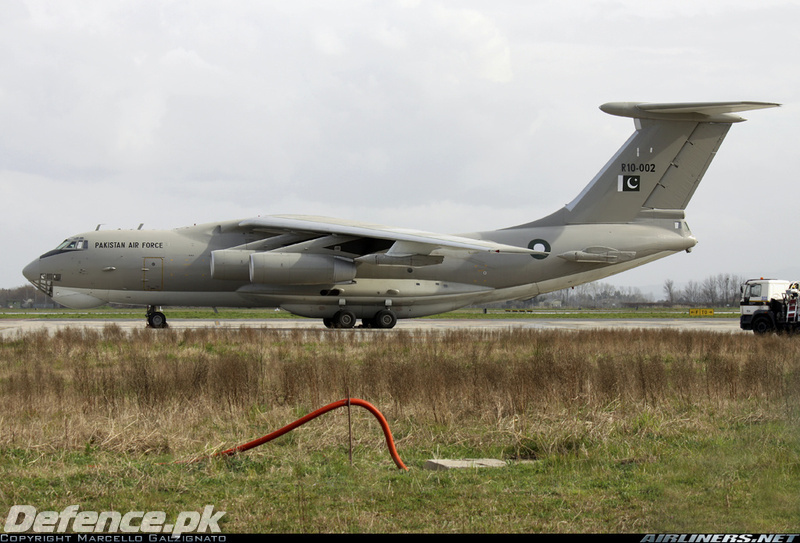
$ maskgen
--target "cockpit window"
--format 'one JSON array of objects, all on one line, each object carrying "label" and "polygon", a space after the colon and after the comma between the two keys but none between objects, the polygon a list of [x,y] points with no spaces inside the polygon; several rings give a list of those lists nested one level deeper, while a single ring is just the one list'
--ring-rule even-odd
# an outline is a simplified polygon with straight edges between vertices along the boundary
[{"label": "cockpit window", "polygon": [[79,240],[71,239],[66,239],[54,250],[58,251],[73,250],[80,250],[87,249],[88,245],[86,240],[78,239]]},{"label": "cockpit window", "polygon": [[40,256],[42,258],[66,252],[77,251],[88,249],[88,240],[77,238],[79,239],[69,239],[65,240],[54,249]]}]

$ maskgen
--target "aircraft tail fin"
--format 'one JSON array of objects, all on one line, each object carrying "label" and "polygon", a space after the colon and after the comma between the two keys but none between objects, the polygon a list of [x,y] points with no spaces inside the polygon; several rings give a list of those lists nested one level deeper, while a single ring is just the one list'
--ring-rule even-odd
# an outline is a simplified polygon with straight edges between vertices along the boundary
[{"label": "aircraft tail fin", "polygon": [[533,224],[558,222],[564,224],[625,223],[633,221],[640,213],[655,210],[684,210],[725,137],[732,123],[744,121],[736,112],[773,107],[780,104],[757,102],[672,103],[657,104],[653,103],[620,102],[604,104],[600,109],[606,113],[634,118],[636,131],[578,196],[560,211]]}]

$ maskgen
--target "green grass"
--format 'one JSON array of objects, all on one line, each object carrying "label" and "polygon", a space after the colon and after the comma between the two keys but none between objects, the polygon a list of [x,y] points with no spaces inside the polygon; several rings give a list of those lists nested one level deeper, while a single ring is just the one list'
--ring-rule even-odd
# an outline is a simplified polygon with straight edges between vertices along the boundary
[{"label": "green grass", "polygon": [[440,442],[400,449],[410,471],[399,472],[379,446],[357,447],[352,467],[347,460],[346,427],[337,428],[341,443],[320,447],[313,446],[314,429],[297,441],[271,443],[233,459],[215,459],[191,465],[160,464],[170,457],[86,452],[2,450],[0,491],[6,504],[32,504],[40,510],[59,510],[76,503],[83,509],[131,511],[165,510],[172,519],[180,510],[200,510],[209,503],[226,514],[219,526],[225,532],[672,532],[790,532],[797,529],[800,489],[797,420],[745,426],[726,425],[711,435],[704,432],[655,429],[645,433],[613,433],[600,442],[580,439],[571,450],[549,453],[533,461],[510,462],[508,467],[434,472],[420,469],[426,459],[436,456],[502,456],[502,450]]},{"label": "green grass", "polygon": [[[448,331],[414,336],[401,330],[379,335],[330,330],[135,330],[128,334],[112,324],[100,331],[71,328],[53,333],[35,332],[0,341],[0,505],[0,518],[15,504],[58,511],[77,503],[82,510],[165,511],[171,520],[183,510],[201,511],[207,504],[226,513],[219,525],[224,532],[316,533],[453,532],[634,532],[793,532],[800,521],[800,345],[795,338],[672,331]],[[353,463],[348,460],[348,417],[345,409],[336,410],[283,437],[235,457],[181,463],[264,435],[327,403],[343,398],[347,392],[375,404],[387,418],[408,471],[399,471],[390,458],[379,425],[365,409],[352,409]],[[507,459],[508,467],[439,471],[422,469],[428,458],[479,458]]]}]

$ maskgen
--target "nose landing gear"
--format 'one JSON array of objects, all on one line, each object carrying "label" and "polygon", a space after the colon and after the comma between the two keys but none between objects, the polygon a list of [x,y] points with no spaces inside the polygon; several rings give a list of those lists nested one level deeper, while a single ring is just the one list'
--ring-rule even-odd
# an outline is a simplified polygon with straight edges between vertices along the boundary
[{"label": "nose landing gear", "polygon": [[148,306],[146,315],[147,321],[148,326],[152,328],[159,329],[168,327],[167,321],[165,316],[160,310],[161,308],[157,306]]}]

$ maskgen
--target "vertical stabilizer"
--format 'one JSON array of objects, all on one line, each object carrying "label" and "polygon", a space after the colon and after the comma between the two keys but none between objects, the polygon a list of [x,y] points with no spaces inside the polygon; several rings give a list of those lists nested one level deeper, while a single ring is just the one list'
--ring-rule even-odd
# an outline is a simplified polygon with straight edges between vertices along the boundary
[{"label": "vertical stabilizer", "polygon": [[607,113],[634,118],[636,131],[577,197],[563,209],[539,222],[568,224],[627,223],[632,221],[644,210],[661,209],[682,210],[686,207],[727,133],[732,123],[744,121],[735,112],[779,106],[778,104],[758,102],[719,102],[712,103],[655,104],[641,103],[607,103],[600,108]]}]

